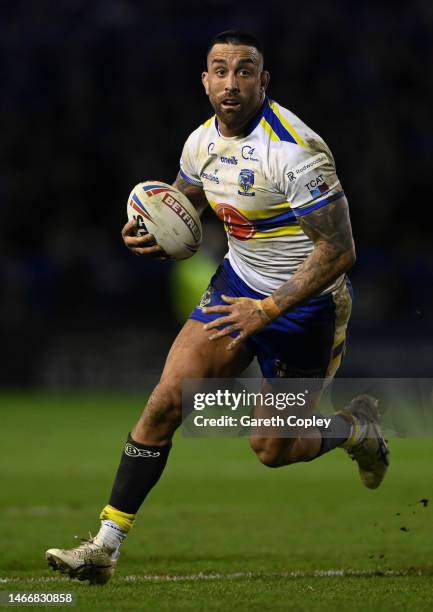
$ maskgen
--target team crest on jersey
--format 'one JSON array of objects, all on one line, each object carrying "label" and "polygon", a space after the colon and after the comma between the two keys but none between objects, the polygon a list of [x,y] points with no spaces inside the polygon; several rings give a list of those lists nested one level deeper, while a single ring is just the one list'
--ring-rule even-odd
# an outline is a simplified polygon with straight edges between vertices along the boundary
[{"label": "team crest on jersey", "polygon": [[242,190],[238,190],[238,194],[241,195],[250,197],[255,195],[255,191],[253,191],[254,181],[254,171],[247,169],[241,169],[238,179],[238,183],[241,189]]}]

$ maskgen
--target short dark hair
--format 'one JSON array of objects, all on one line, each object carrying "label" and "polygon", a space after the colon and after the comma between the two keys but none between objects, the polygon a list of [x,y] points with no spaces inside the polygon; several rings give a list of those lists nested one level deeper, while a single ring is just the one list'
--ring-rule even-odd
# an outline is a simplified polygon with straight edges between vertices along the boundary
[{"label": "short dark hair", "polygon": [[245,45],[253,47],[263,56],[264,54],[262,43],[253,35],[247,32],[239,30],[227,30],[216,35],[210,43],[207,52],[208,56],[214,45],[219,44]]}]

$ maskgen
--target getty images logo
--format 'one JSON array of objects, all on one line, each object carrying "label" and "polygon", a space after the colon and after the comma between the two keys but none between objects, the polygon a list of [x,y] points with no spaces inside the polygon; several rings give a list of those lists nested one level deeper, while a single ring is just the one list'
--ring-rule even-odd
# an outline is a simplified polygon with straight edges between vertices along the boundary
[{"label": "getty images logo", "polygon": [[159,451],[153,451],[146,449],[140,449],[128,442],[125,446],[124,450],[125,454],[131,457],[144,457],[149,458],[161,456]]}]

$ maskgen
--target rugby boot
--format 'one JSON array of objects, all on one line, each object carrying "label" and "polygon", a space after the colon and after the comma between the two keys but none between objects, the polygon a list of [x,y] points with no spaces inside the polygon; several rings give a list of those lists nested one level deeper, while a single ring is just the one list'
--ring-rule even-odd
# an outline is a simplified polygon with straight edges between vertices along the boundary
[{"label": "rugby boot", "polygon": [[113,575],[117,560],[113,558],[113,550],[103,546],[95,544],[92,538],[87,540],[83,539],[81,545],[75,548],[69,549],[61,549],[53,548],[46,551],[45,556],[52,569],[68,575],[73,578],[83,581],[88,580],[90,584],[105,584]]},{"label": "rugby boot", "polygon": [[380,425],[380,414],[378,408],[378,400],[368,395],[358,395],[347,406],[337,413],[351,421],[352,425],[352,431],[351,435],[342,446],[353,460],[357,462],[360,476],[363,483],[367,488],[376,489],[381,483],[388,469],[390,452],[387,442],[383,437]]}]

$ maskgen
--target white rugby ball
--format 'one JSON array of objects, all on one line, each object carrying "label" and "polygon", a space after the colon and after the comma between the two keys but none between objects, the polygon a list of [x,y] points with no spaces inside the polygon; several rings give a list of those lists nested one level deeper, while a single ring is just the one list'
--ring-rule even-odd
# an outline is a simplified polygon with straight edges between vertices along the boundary
[{"label": "white rugby ball", "polygon": [[157,181],[148,181],[137,184],[129,195],[127,206],[128,220],[137,219],[137,235],[153,234],[158,245],[162,247],[168,256],[176,260],[187,259],[197,252],[201,244],[202,234],[201,222],[197,212],[187,197],[176,188],[168,184]]}]

